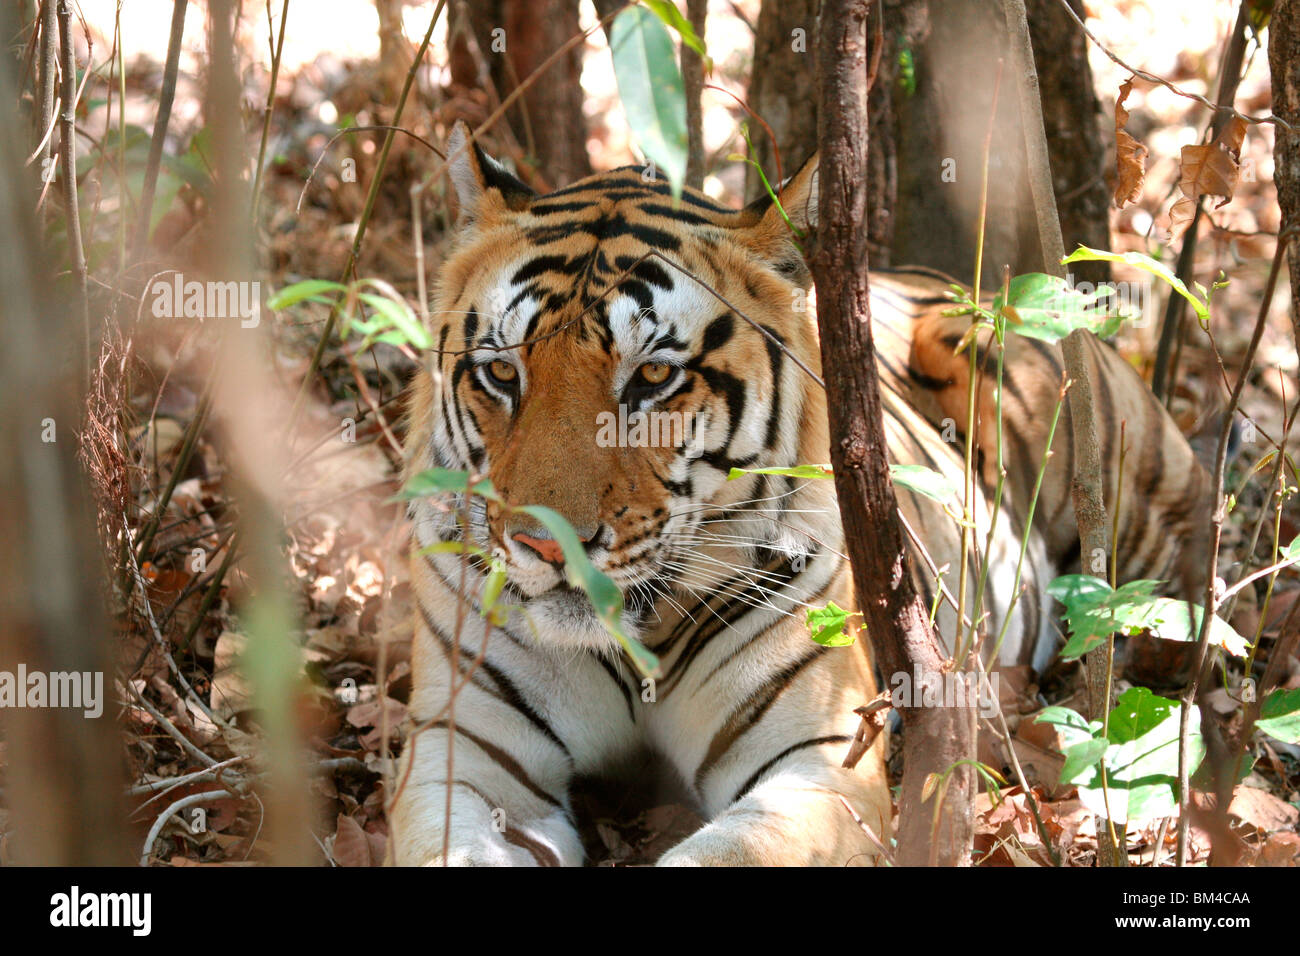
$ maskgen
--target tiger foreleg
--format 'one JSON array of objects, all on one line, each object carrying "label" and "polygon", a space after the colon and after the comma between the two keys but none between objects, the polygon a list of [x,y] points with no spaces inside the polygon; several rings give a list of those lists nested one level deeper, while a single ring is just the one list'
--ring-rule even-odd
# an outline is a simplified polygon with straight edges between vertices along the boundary
[{"label": "tiger foreleg", "polygon": [[[818,746],[817,751],[791,757],[718,815],[714,820],[666,853],[657,864],[663,866],[819,866],[870,865],[880,862],[877,841],[889,840],[890,806],[879,747],[873,747],[853,772],[836,766],[834,750],[843,757],[844,744]],[[857,813],[860,823],[849,810],[846,803]]]},{"label": "tiger foreleg", "polygon": [[448,786],[447,771],[448,732],[443,726],[413,733],[394,779],[397,797],[390,812],[389,863],[401,866],[432,865],[469,866],[542,866],[581,865],[584,851],[567,807],[547,796],[527,792],[510,766],[503,766],[475,750],[475,745],[457,735],[453,766],[455,777]]}]

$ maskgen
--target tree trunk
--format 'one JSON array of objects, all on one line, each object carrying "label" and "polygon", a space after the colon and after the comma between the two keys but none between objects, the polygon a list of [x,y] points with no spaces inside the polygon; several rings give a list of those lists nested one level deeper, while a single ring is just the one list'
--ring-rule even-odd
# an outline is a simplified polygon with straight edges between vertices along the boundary
[{"label": "tree trunk", "polygon": [[[1269,61],[1272,79],[1273,113],[1300,130],[1300,0],[1278,0],[1274,7],[1269,27]],[[1275,181],[1281,213],[1282,231],[1300,227],[1300,134],[1275,126]],[[1296,344],[1300,349],[1300,239],[1291,234],[1288,258],[1291,290],[1290,313]]]},{"label": "tree trunk", "polygon": [[[685,180],[687,185],[702,190],[705,171],[705,151],[703,138],[702,96],[705,79],[703,58],[683,42],[680,48],[680,57],[686,101],[688,144],[688,160]],[[707,15],[707,0],[687,0],[688,19],[697,36],[704,40]]]},{"label": "tree trunk", "polygon": [[[1109,248],[1110,191],[1105,175],[1107,158],[1099,125],[1103,118],[1087,56],[1087,40],[1057,0],[1026,0],[1034,59],[1040,87],[1046,136],[1052,163],[1052,182],[1065,250],[1068,254],[1081,244],[1096,248]],[[1096,283],[1109,279],[1109,263],[1075,263],[1069,267],[1076,280]],[[1039,247],[1037,219],[1021,217],[1019,228],[1023,248],[1031,250]],[[1083,18],[1083,0],[1070,0],[1072,8]]]},{"label": "tree trunk", "polygon": [[[770,126],[776,140],[775,146],[761,124],[750,122],[750,138],[754,148],[752,158],[758,162],[775,187],[778,174],[788,178],[815,150],[818,136],[816,37],[818,0],[764,0],[757,21],[753,67],[748,94],[749,107]],[[746,173],[746,198],[752,200],[763,192],[762,182],[751,166]],[[779,151],[780,171],[776,160]]]},{"label": "tree trunk", "polygon": [[[544,180],[553,186],[568,184],[591,173],[580,81],[582,48],[578,46],[536,78],[507,114],[511,129]],[[536,68],[567,41],[580,32],[577,0],[475,0],[468,9],[480,50],[487,59],[493,83],[502,100],[528,79]]]},{"label": "tree trunk", "polygon": [[[896,158],[898,199],[894,212],[893,262],[928,264],[969,282],[975,257],[983,136],[993,98],[994,60],[1008,55],[1004,21],[997,6],[954,0],[905,0],[900,9],[899,44],[912,55],[915,92],[896,82],[891,85],[897,132]],[[1035,63],[1040,73],[1048,139],[1054,159],[1053,181],[1067,250],[1079,243],[1108,246],[1107,191],[1096,101],[1084,43],[1057,0],[1030,0]],[[1019,273],[1041,269],[1036,217],[1029,195],[1020,111],[1015,96],[999,99],[990,167],[983,284],[995,286],[1003,263]],[[1093,281],[1106,277],[1105,269],[1079,267],[1076,276]]]},{"label": "tree trunk", "polygon": [[[857,597],[883,673],[916,673],[920,686],[942,686],[945,657],[914,585],[887,460],[881,403],[870,320],[866,220],[867,109],[867,0],[825,0],[818,26],[820,149],[819,225],[810,262],[817,287],[822,360],[828,395],[832,463]],[[975,777],[969,765],[956,766],[974,754],[975,710],[932,706],[903,708],[905,764],[898,836],[898,861],[907,865],[967,863],[973,832],[971,801]],[[949,781],[923,801],[925,782],[937,773]],[[935,799],[942,800],[942,811],[935,822]]]},{"label": "tree trunk", "polygon": [[[83,408],[79,385],[79,350],[84,334],[71,303],[55,295],[54,262],[41,246],[32,210],[38,182],[24,170],[26,137],[10,135],[0,141],[0,227],[8,238],[0,266],[0,288],[4,288],[5,344],[0,357],[0,477],[0,580],[0,670],[13,674],[23,664],[29,674],[58,672],[90,675],[92,696],[98,674],[100,714],[88,717],[89,707],[0,708],[0,725],[7,743],[6,802],[12,813],[14,855],[20,863],[46,865],[123,865],[129,861],[122,794],[122,742],[117,725],[111,633],[106,626],[97,583],[103,576],[82,473],[75,460],[76,430]],[[13,56],[0,61],[0,101],[9,130],[22,129],[13,104],[19,103]],[[9,37],[18,35],[12,4],[0,13],[0,29]]]}]

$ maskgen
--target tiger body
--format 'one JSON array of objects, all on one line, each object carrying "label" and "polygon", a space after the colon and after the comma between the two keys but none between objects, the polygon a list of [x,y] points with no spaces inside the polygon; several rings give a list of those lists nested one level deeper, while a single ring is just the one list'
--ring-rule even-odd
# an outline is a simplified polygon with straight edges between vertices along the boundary
[{"label": "tiger body", "polygon": [[[566,584],[558,548],[543,527],[481,498],[414,504],[412,578],[418,608],[413,649],[412,733],[406,745],[390,814],[392,861],[448,864],[579,864],[585,858],[569,794],[583,779],[625,780],[653,752],[709,822],[662,856],[661,865],[866,863],[876,848],[844,803],[882,840],[888,840],[891,814],[882,734],[853,770],[840,766],[860,719],[853,711],[876,693],[867,641],[832,649],[811,642],[802,612],[829,603],[854,606],[833,482],[729,471],[829,461],[825,393],[812,377],[819,365],[815,313],[800,302],[810,280],[777,208],[729,210],[688,189],[674,208],[666,185],[632,168],[605,173],[537,198],[472,145],[459,127],[448,146],[464,224],[437,287],[435,355],[411,386],[408,472],[444,467],[488,476],[505,501],[548,506],[565,517],[583,540],[590,558],[625,594],[624,628],[660,657],[660,676],[644,681],[597,618],[585,596]],[[965,360],[951,354],[970,319],[944,315],[943,282],[920,273],[873,277],[873,308],[890,453],[894,460],[929,465],[961,483],[961,443],[941,440],[941,422],[964,423]],[[1051,350],[1012,343],[1008,353],[1007,462],[1011,488],[992,539],[984,605],[994,634],[1007,613],[1032,485],[1060,381],[1060,360]],[[1051,533],[1050,524],[1072,525],[1067,427],[1059,430],[1021,577],[1021,590],[997,662],[1042,665],[1055,648],[1044,585],[1070,559],[1068,535]],[[1164,545],[1192,496],[1157,498],[1137,484],[1125,484],[1137,566],[1167,573],[1179,556]],[[900,512],[926,546],[926,559],[911,562],[919,588],[933,598],[935,567],[957,567],[961,536],[939,504],[899,488]],[[694,423],[690,443],[602,442],[597,432],[620,407],[680,414]],[[467,514],[470,542],[498,556],[508,568],[500,603],[513,609],[498,627],[476,614],[485,576],[482,563],[428,548],[460,539],[460,514]],[[1140,439],[1182,455],[1181,436],[1142,391]],[[808,167],[785,188],[785,209],[800,223],[815,209],[815,173]],[[1137,376],[1103,345],[1090,354],[1098,377]],[[987,472],[978,485],[975,512],[981,545],[991,520]],[[942,602],[937,623],[947,640],[957,631],[954,609]],[[1173,461],[1193,485],[1197,467],[1189,452]],[[1166,521],[1158,542],[1141,530]]]}]

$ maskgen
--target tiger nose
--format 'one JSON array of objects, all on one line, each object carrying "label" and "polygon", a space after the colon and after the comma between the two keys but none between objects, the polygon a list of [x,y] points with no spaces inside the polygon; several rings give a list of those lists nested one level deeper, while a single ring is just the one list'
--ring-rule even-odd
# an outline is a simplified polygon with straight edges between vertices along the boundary
[{"label": "tiger nose", "polygon": [[[563,550],[559,542],[551,538],[541,538],[522,532],[517,532],[511,535],[512,540],[516,541],[530,549],[544,561],[557,566],[564,564]],[[585,535],[581,531],[577,532],[580,541],[588,552],[597,537],[600,528]]]}]

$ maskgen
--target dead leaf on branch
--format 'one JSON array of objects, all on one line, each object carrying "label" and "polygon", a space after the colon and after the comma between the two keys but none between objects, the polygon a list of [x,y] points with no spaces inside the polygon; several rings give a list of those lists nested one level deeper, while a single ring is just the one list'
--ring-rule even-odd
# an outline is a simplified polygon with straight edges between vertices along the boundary
[{"label": "dead leaf on branch", "polygon": [[1231,200],[1238,180],[1240,152],[1246,130],[1246,122],[1235,116],[1223,129],[1213,142],[1207,144],[1184,146],[1181,151],[1179,188],[1183,195],[1170,210],[1170,239],[1180,236],[1194,216],[1197,204],[1202,196],[1217,196],[1222,198],[1215,208],[1220,208]]},{"label": "dead leaf on branch", "polygon": [[1113,198],[1115,204],[1118,209],[1140,198],[1144,184],[1145,172],[1144,163],[1149,151],[1125,129],[1130,113],[1123,105],[1132,88],[1132,78],[1121,85],[1115,108],[1116,150],[1117,175]]}]

